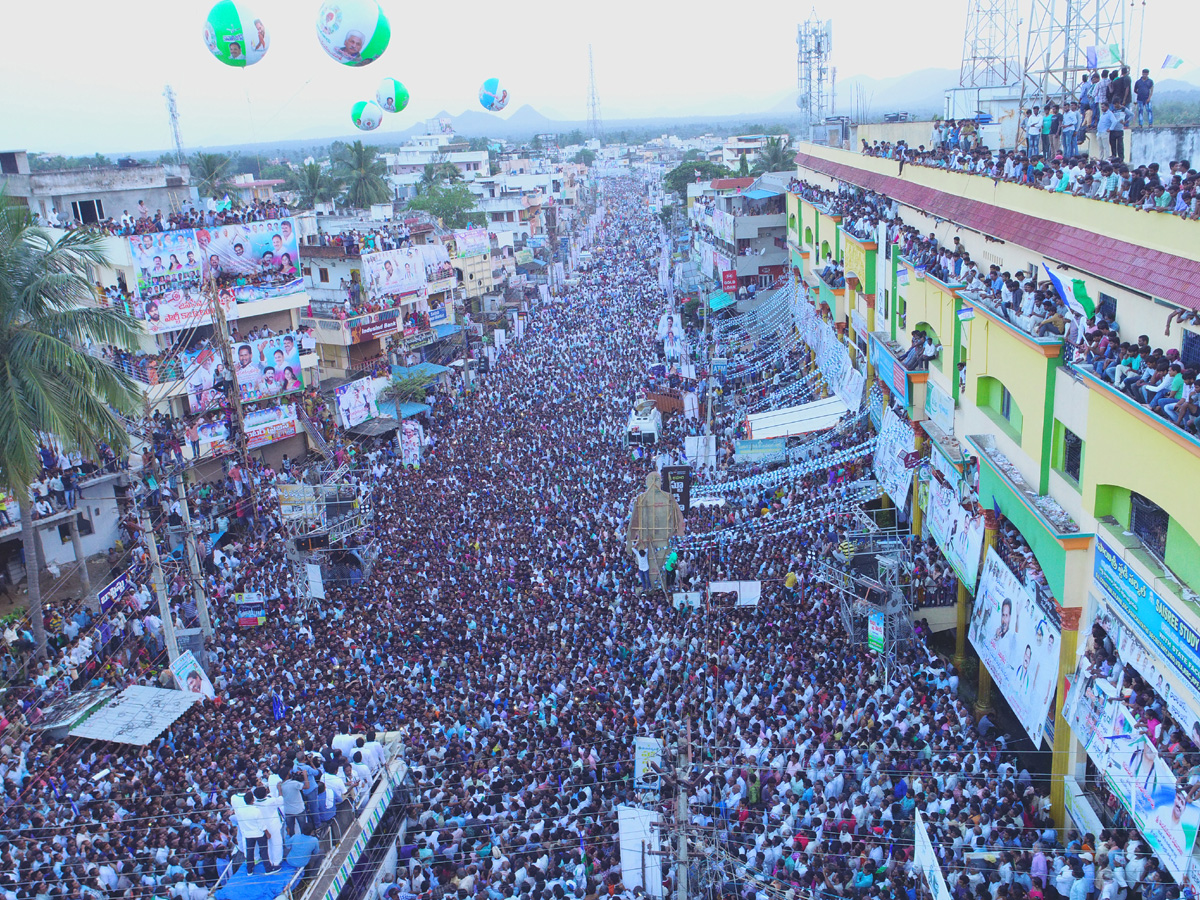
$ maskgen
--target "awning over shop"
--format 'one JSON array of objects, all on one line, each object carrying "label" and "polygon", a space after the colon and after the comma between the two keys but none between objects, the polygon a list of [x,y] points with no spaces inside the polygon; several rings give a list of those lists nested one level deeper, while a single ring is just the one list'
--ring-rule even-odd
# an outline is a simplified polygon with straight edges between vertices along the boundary
[{"label": "awning over shop", "polygon": [[347,429],[348,433],[366,437],[373,437],[389,433],[396,430],[400,424],[395,418],[388,416],[380,416],[375,418],[369,419]]},{"label": "awning over shop", "polygon": [[410,367],[394,365],[390,368],[393,376],[402,378],[411,377],[428,377],[435,378],[450,371],[448,367],[428,362],[423,362]]},{"label": "awning over shop", "polygon": [[715,312],[719,311],[736,303],[736,298],[725,292],[719,292],[709,296],[709,307],[710,311]]},{"label": "awning over shop", "polygon": [[743,192],[741,196],[750,199],[765,199],[776,196],[779,196],[782,192],[775,190],[759,188]]},{"label": "awning over shop", "polygon": [[432,409],[428,404],[412,402],[399,403],[399,419],[408,418],[428,412]]},{"label": "awning over shop", "polygon": [[442,339],[458,333],[463,330],[463,326],[452,323],[443,323],[434,326],[434,331],[436,332],[438,339]]}]

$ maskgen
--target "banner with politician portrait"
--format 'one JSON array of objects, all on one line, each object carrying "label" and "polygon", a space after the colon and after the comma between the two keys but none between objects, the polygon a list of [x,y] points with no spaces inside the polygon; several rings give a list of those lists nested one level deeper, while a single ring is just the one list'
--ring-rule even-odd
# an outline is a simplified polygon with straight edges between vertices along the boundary
[{"label": "banner with politician portrait", "polygon": [[374,300],[381,300],[385,298],[397,299],[415,293],[424,293],[426,285],[425,256],[416,248],[401,248],[362,255],[367,294]]},{"label": "banner with politician portrait", "polygon": [[133,265],[136,277],[137,296],[144,300],[173,291],[186,291],[198,294],[202,276],[200,250],[193,231],[188,229],[138,235],[129,239]]},{"label": "banner with politician portrait", "polygon": [[228,400],[225,387],[230,381],[220,354],[214,348],[205,346],[194,350],[185,351],[182,355],[189,410],[194,414],[225,407]]},{"label": "banner with politician portrait", "polygon": [[171,671],[178,689],[187,692],[201,695],[208,699],[214,699],[215,691],[209,678],[194,656],[191,650],[184,650],[170,665]]},{"label": "banner with politician portrait", "polygon": [[960,502],[957,487],[953,485],[944,485],[934,477],[929,483],[929,506],[927,518],[929,530],[949,562],[969,591],[974,594],[978,577],[984,537],[984,515],[968,512]]},{"label": "banner with politician portrait", "polygon": [[914,470],[906,465],[905,458],[915,450],[915,439],[911,424],[889,407],[885,412],[875,449],[873,466],[877,481],[892,500],[902,509],[906,504],[912,481]]},{"label": "banner with politician portrait", "polygon": [[1040,745],[1046,719],[1055,690],[1061,640],[1061,621],[1051,602],[1044,608],[1017,578],[994,549],[989,546],[975,598],[969,630],[969,637],[983,663],[1036,748]]},{"label": "banner with politician portrait", "polygon": [[248,302],[291,292],[300,288],[298,241],[294,221],[288,218],[247,223],[236,223],[195,230],[195,239],[203,264],[204,276],[215,278],[219,286],[230,289],[238,302]]},{"label": "banner with politician portrait", "polygon": [[453,234],[457,258],[462,258],[488,254],[490,250],[490,241],[489,232],[484,228],[471,228],[460,230],[455,230]]},{"label": "banner with politician portrait", "polygon": [[379,416],[375,387],[372,379],[365,378],[338,387],[335,392],[335,398],[339,419],[344,428],[350,428]]},{"label": "banner with politician portrait", "polygon": [[299,354],[300,340],[295,334],[288,332],[234,345],[235,375],[242,401],[256,401],[299,391],[304,388]]}]

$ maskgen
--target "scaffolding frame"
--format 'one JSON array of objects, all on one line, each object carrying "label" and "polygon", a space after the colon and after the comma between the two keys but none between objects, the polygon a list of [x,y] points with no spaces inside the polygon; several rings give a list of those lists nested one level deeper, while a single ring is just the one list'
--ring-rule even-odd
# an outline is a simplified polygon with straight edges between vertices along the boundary
[{"label": "scaffolding frame", "polygon": [[1017,0],[972,0],[967,15],[959,83],[962,88],[989,88],[1016,84],[1022,77],[1019,48],[1019,32],[1020,20]]},{"label": "scaffolding frame", "polygon": [[797,105],[801,112],[803,125],[810,126],[821,123],[833,110],[833,74],[830,64],[832,49],[832,20],[819,20],[814,7],[809,19],[797,25]]},{"label": "scaffolding frame", "polygon": [[[1099,68],[1127,65],[1126,4],[1120,0],[1032,0],[1027,32],[1021,102],[1023,107],[1027,97],[1038,103],[1076,98],[1081,77]],[[1117,47],[1118,63],[1101,64],[1098,59],[1089,66],[1088,51],[1091,47],[1102,59],[1108,59],[1109,47]]]}]

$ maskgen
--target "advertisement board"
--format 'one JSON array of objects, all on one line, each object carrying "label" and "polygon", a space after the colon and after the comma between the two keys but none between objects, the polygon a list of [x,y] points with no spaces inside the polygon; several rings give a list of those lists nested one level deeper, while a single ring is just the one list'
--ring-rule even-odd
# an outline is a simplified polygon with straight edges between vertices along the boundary
[{"label": "advertisement board", "polygon": [[424,439],[424,430],[420,423],[413,419],[403,419],[397,437],[400,447],[402,464],[411,467],[419,467],[421,462]]},{"label": "advertisement board", "polygon": [[171,291],[181,291],[199,294],[202,275],[200,249],[192,229],[137,235],[129,239],[132,260],[136,281],[136,295],[143,300],[156,297]]},{"label": "advertisement board", "polygon": [[201,667],[190,649],[183,652],[171,663],[170,668],[178,690],[201,695],[209,699],[215,698],[215,691],[207,675]]},{"label": "advertisement board", "polygon": [[[284,404],[254,411],[246,414],[244,431],[248,449],[254,449],[299,434],[299,427],[293,406]],[[198,437],[202,454],[222,455],[235,452],[236,448],[225,422],[219,421],[198,425]]]},{"label": "advertisement board", "polygon": [[426,281],[424,257],[417,248],[403,248],[366,254],[361,257],[364,273],[365,287],[369,296],[376,301],[386,298],[397,299],[410,294],[424,292]]},{"label": "advertisement board", "polygon": [[935,425],[948,435],[952,435],[954,428],[954,402],[950,395],[932,380],[927,382],[925,407],[926,415]]},{"label": "advertisement board", "polygon": [[454,230],[453,237],[455,242],[456,258],[462,258],[483,255],[490,253],[490,240],[488,231],[483,228],[470,228],[462,230]]},{"label": "advertisement board", "polygon": [[193,414],[223,407],[228,404],[225,385],[228,381],[223,360],[215,349],[210,347],[205,347],[181,353],[189,409]]},{"label": "advertisement board", "polygon": [[401,324],[400,309],[390,309],[364,315],[353,318],[348,321],[351,337],[351,342],[356,344],[368,340],[377,339],[390,336],[399,332]]},{"label": "advertisement board", "polygon": [[106,614],[112,607],[119,600],[128,592],[132,591],[136,586],[133,581],[132,572],[131,566],[103,588],[96,592],[100,610]]},{"label": "advertisement board", "polygon": [[239,223],[195,229],[195,238],[204,269],[204,277],[214,277],[220,287],[233,289],[237,302],[248,302],[293,292],[303,287],[299,269],[299,255],[297,235],[294,221],[288,218],[247,223]]},{"label": "advertisement board", "polygon": [[657,797],[661,787],[661,776],[655,769],[661,769],[663,744],[660,739],[647,736],[636,736],[634,746],[634,788],[639,792],[648,792]]},{"label": "advertisement board", "polygon": [[923,875],[934,900],[951,900],[951,895],[938,861],[924,821],[920,811],[916,809],[914,825],[915,844],[914,849],[914,861],[916,869]]},{"label": "advertisement board", "polygon": [[901,509],[905,506],[911,486],[914,471],[905,465],[905,457],[915,450],[915,438],[911,425],[889,406],[885,411],[874,454],[873,466],[876,477],[880,485]]},{"label": "advertisement board", "polygon": [[720,240],[731,245],[734,243],[734,225],[733,216],[721,210],[714,209],[712,214],[711,223],[712,230],[715,236]]},{"label": "advertisement board", "polygon": [[721,281],[723,290],[731,294],[736,294],[738,287],[738,277],[735,269],[722,270],[721,277]]},{"label": "advertisement board", "polygon": [[254,592],[232,594],[236,609],[238,627],[256,627],[266,624],[267,615],[265,598],[263,594]]},{"label": "advertisement board", "polygon": [[235,374],[242,402],[255,401],[303,390],[304,386],[299,354],[301,340],[291,332],[234,344]]},{"label": "advertisement board", "polygon": [[339,420],[344,428],[351,428],[379,415],[374,383],[372,379],[367,378],[352,382],[338,387],[335,392],[335,399]]},{"label": "advertisement board", "polygon": [[970,514],[960,503],[957,485],[943,485],[935,478],[930,483],[930,495],[928,515],[929,530],[949,562],[972,595],[978,580],[984,533],[984,518],[982,514]]},{"label": "advertisement board", "polygon": [[316,490],[313,485],[302,483],[295,484],[281,484],[276,486],[276,491],[280,506],[281,519],[286,522],[299,519],[306,520],[317,518],[318,514],[318,507]]},{"label": "advertisement board", "polygon": [[692,480],[692,470],[689,465],[663,467],[661,471],[662,483],[662,489],[673,495],[682,512],[686,514],[690,509],[690,495]]},{"label": "advertisement board", "polygon": [[1056,610],[1043,608],[1012,572],[993,548],[988,547],[975,599],[968,635],[983,663],[1036,748],[1040,745],[1047,714],[1055,692],[1061,642],[1061,623]]}]

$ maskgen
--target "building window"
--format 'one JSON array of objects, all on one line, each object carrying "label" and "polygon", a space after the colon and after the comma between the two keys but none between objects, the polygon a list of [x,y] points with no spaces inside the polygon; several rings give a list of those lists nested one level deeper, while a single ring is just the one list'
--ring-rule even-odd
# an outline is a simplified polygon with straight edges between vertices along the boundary
[{"label": "building window", "polygon": [[19,174],[19,170],[18,166],[16,153],[12,152],[0,153],[0,174],[11,175]]},{"label": "building window", "polygon": [[310,277],[311,279],[312,274],[312,270],[310,266],[302,266],[302,275],[305,277]]},{"label": "building window", "polygon": [[[92,522],[89,518],[85,518],[82,513],[77,513],[77,526],[81,538],[93,534],[94,530]],[[66,544],[71,541],[69,524],[62,524],[58,526],[61,543]]]},{"label": "building window", "polygon": [[1019,444],[1021,440],[1023,417],[1018,403],[1005,386],[996,379],[984,376],[977,380],[977,406],[988,415],[999,428],[1010,438]]},{"label": "building window", "polygon": [[1000,403],[999,412],[1006,420],[1012,423],[1013,419],[1013,404],[1011,394],[1005,386],[1001,385],[1000,390]]},{"label": "building window", "polygon": [[319,281],[322,283],[328,283],[330,279],[329,274],[329,270],[326,268],[319,268]]},{"label": "building window", "polygon": [[1131,492],[1131,530],[1155,556],[1162,560],[1165,556],[1169,519],[1168,514],[1159,506],[1136,492]]},{"label": "building window", "polygon": [[95,224],[105,219],[101,199],[85,201],[73,201],[71,205],[73,217],[78,221],[84,224]]},{"label": "building window", "polygon": [[1064,475],[1078,484],[1080,480],[1084,445],[1082,439],[1069,429],[1060,424],[1061,434],[1061,441],[1059,449],[1060,456],[1057,467]]},{"label": "building window", "polygon": [[1098,298],[1099,301],[1096,310],[1097,316],[1103,316],[1107,321],[1112,322],[1116,320],[1117,310],[1117,302],[1116,298],[1103,293],[1099,293]]},{"label": "building window", "polygon": [[1200,334],[1184,329],[1180,357],[1181,362],[1185,368],[1193,368],[1200,369]]}]

